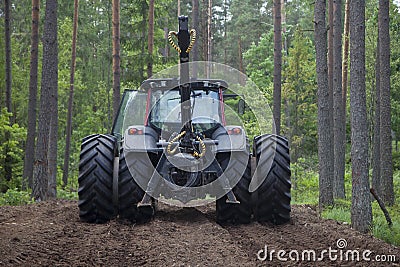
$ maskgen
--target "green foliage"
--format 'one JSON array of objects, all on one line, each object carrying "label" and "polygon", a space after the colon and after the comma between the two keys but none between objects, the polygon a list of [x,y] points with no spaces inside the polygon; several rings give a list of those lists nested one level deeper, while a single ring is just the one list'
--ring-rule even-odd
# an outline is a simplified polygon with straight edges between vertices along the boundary
[{"label": "green foliage", "polygon": [[400,46],[398,45],[400,33],[400,8],[395,5],[390,5],[391,8],[390,13],[390,24],[391,44],[391,80],[391,90],[392,124],[392,128],[395,134],[395,139],[400,141]]},{"label": "green foliage", "polygon": [[[226,45],[224,48],[227,54],[225,59],[227,64],[235,68],[240,69],[240,54],[254,47],[253,42],[256,46],[261,41],[260,37],[264,33],[268,32],[273,28],[272,19],[272,1],[242,0],[232,0],[229,7],[228,17],[232,18],[228,20],[227,31],[227,37],[224,41]],[[225,53],[217,53],[216,56],[220,58]],[[261,60],[266,57],[266,53],[259,59]],[[258,86],[262,86],[255,80],[254,80]],[[251,71],[246,70],[248,75]]]},{"label": "green foliage", "polygon": [[0,206],[7,205],[15,206],[16,205],[23,205],[33,203],[34,200],[31,196],[31,192],[29,191],[22,191],[17,188],[13,188],[15,189],[8,189],[6,193],[0,193]]},{"label": "green foliage", "polygon": [[[19,188],[21,187],[21,181],[17,179],[10,181],[5,181],[3,177],[4,177],[4,163],[7,155],[11,157],[12,163],[12,169],[14,177],[18,177],[22,176],[23,160],[23,151],[21,147],[26,137],[26,130],[15,123],[11,127],[10,122],[11,114],[7,112],[6,108],[2,108],[0,115],[0,188],[12,188],[15,186]],[[8,133],[10,137],[9,140],[6,140],[6,136]]]},{"label": "green foliage", "polygon": [[246,70],[247,74],[258,87],[263,91],[268,93],[272,96],[272,90],[271,85],[273,81],[273,51],[274,47],[273,42],[273,32],[271,29],[267,34],[263,34],[260,39],[257,45],[253,42],[248,50],[244,54],[243,56],[246,62]]},{"label": "green foliage", "polygon": [[[397,199],[395,205],[391,207],[386,207],[391,217],[393,223],[392,227],[389,227],[382,211],[377,202],[375,201],[372,203],[373,219],[372,233],[377,237],[389,243],[396,245],[400,245],[400,215],[398,211],[400,208],[400,172],[396,171],[394,175],[394,184],[396,199]],[[328,219],[332,219],[351,225],[351,216],[350,212],[351,208],[351,192],[346,192],[347,196],[347,199],[339,199],[335,200],[335,204],[333,207],[329,207],[322,212],[322,217]],[[350,177],[350,173],[346,171],[346,177],[345,181],[348,191],[352,190],[351,189],[351,179],[347,179]],[[308,203],[306,199],[305,203]]]},{"label": "green foliage", "polygon": [[307,160],[303,158],[298,158],[297,162],[291,163],[291,167],[292,177],[291,175],[292,183],[292,202],[295,204],[307,204],[318,205],[319,186],[318,175],[316,168],[317,166],[313,160]]},{"label": "green foliage", "polygon": [[288,136],[290,144],[292,161],[296,161],[298,157],[307,157],[317,153],[317,100],[315,68],[315,59],[313,55],[313,47],[312,40],[306,36],[299,26],[295,31],[292,46],[287,57],[287,66],[283,73],[285,80],[282,87],[283,109],[283,117],[285,122],[282,126],[282,131],[284,135]]},{"label": "green foliage", "polygon": [[[391,207],[387,207],[389,213],[391,217],[393,224],[390,228],[381,209],[376,201],[372,202],[373,220],[372,232],[376,237],[394,245],[399,246],[400,244],[400,216],[398,213],[400,206],[400,202]],[[334,207],[331,207],[323,211],[322,216],[328,219],[333,219],[351,225],[351,217],[350,213],[351,207],[351,200],[342,200],[340,201],[336,201]]]},{"label": "green foliage", "polygon": [[393,170],[396,171],[400,171],[400,151],[393,151]]},{"label": "green foliage", "polygon": [[57,189],[57,198],[61,199],[74,200],[78,200],[78,192],[75,190],[69,190],[63,189],[60,187],[58,188]]},{"label": "green foliage", "polygon": [[[291,164],[292,178],[292,204],[305,204],[318,205],[318,197],[319,193],[318,186],[318,166],[317,159],[313,158],[303,159],[305,158],[299,158],[297,162]],[[386,207],[391,217],[393,223],[392,227],[389,227],[382,211],[376,201],[373,201],[372,205],[373,211],[373,223],[372,232],[374,236],[392,244],[399,246],[400,244],[400,215],[398,212],[400,209],[400,171],[395,171],[394,176],[394,185],[396,200],[395,205],[391,207]],[[346,199],[336,199],[334,206],[324,209],[321,216],[326,219],[332,219],[350,225],[351,223],[351,171],[350,166],[347,166],[345,175]]]}]

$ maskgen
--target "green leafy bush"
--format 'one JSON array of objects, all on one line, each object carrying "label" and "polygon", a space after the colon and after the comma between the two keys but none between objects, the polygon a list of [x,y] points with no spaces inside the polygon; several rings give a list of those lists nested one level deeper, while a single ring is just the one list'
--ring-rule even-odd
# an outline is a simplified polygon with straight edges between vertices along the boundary
[{"label": "green leafy bush", "polygon": [[292,201],[296,204],[310,204],[314,205],[318,204],[319,186],[318,173],[315,169],[315,164],[309,160],[305,160],[304,158],[299,158],[296,162],[291,164],[291,170],[292,174],[291,178],[292,182]]},{"label": "green leafy bush", "polygon": [[398,151],[394,151],[393,154],[393,170],[396,171],[400,170],[400,152]]},{"label": "green leafy bush", "polygon": [[[3,192],[10,188],[21,187],[21,179],[17,179],[10,181],[5,181],[4,177],[5,177],[4,163],[7,155],[11,158],[12,168],[12,172],[14,177],[22,177],[23,165],[23,150],[21,144],[25,141],[26,137],[26,132],[25,128],[21,127],[17,124],[10,125],[10,118],[12,114],[7,112],[6,108],[2,108],[0,115],[0,188]],[[6,137],[7,133],[9,136],[8,141]]]},{"label": "green leafy bush", "polygon": [[57,191],[57,198],[71,200],[78,200],[78,192],[76,191],[66,189],[58,188]]},{"label": "green leafy bush", "polygon": [[34,202],[30,191],[21,191],[16,188],[12,189],[8,189],[6,193],[1,193],[0,196],[0,206],[7,205],[12,205],[12,206],[29,204]]}]

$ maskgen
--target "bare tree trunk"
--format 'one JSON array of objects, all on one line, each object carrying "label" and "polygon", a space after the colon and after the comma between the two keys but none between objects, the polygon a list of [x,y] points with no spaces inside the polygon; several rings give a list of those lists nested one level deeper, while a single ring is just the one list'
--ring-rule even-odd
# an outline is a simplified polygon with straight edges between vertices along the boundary
[{"label": "bare tree trunk", "polygon": [[74,82],[76,63],[76,55],[77,37],[79,4],[79,0],[74,0],[74,13],[73,24],[72,47],[71,63],[70,76],[70,88],[68,106],[67,122],[66,131],[66,144],[65,149],[63,171],[63,175],[62,179],[64,188],[66,187],[68,182],[69,168],[70,148],[71,144],[72,126],[73,103],[74,95]]},{"label": "bare tree trunk", "polygon": [[282,75],[281,77],[282,67],[282,38],[281,15],[281,0],[274,0],[274,66],[273,87],[274,85],[273,94],[273,115],[275,123],[276,134],[280,135],[281,121],[281,83]]},{"label": "bare tree trunk", "polygon": [[[346,114],[347,104],[347,95],[348,79],[348,75],[349,43],[349,4],[350,0],[346,0],[345,7],[344,28],[344,32],[343,36],[344,40],[343,49],[342,73],[342,92],[343,110],[344,114],[343,115],[343,119],[342,123],[345,125],[343,127],[346,129],[346,118],[347,112]],[[346,134],[346,130],[345,131]]]},{"label": "bare tree trunk", "polygon": [[[145,55],[146,51],[146,44],[145,40],[147,33],[147,11],[147,3],[144,1],[143,1],[141,6],[142,22],[142,30],[141,35],[142,33],[140,45],[141,51],[141,55]],[[144,65],[147,63],[144,61],[142,62],[141,63],[139,69],[139,74],[140,80],[144,80],[145,79],[144,74]]]},{"label": "bare tree trunk", "polygon": [[342,95],[342,37],[341,0],[334,0],[333,11],[333,85],[333,98],[334,136],[334,178],[333,189],[334,197],[341,198],[345,198],[345,188],[344,184],[345,166],[346,139],[345,130],[346,130],[344,121],[345,121],[343,109],[344,109]]},{"label": "bare tree trunk", "polygon": [[43,52],[42,75],[41,87],[40,106],[38,129],[38,134],[33,175],[34,179],[33,194],[35,200],[47,200],[48,196],[49,166],[49,160],[48,156],[49,152],[49,143],[52,106],[48,104],[53,102],[51,98],[55,96],[58,86],[58,70],[57,25],[57,0],[47,0],[46,3],[45,20],[43,40]]},{"label": "bare tree trunk", "polygon": [[[330,97],[332,97],[332,109],[333,107],[333,68],[334,64],[333,51],[333,6],[333,0],[328,0],[328,18],[329,22],[328,27],[328,86],[329,84]],[[334,182],[333,185],[334,187]]]},{"label": "bare tree trunk", "polygon": [[[202,5],[201,20],[202,32],[201,36],[202,44],[202,56],[204,61],[207,61],[207,38],[208,34],[207,29],[208,29],[207,24],[208,26],[208,21],[207,12],[204,12],[208,6],[208,1],[206,0],[202,0]],[[204,71],[206,72],[206,68]]]},{"label": "bare tree trunk", "polygon": [[120,102],[120,0],[112,0],[112,23],[113,45],[113,119],[114,121],[118,113],[118,109]]},{"label": "bare tree trunk", "polygon": [[[12,60],[11,37],[11,0],[5,0],[4,4],[5,11],[4,9],[5,29],[5,54],[6,70],[5,68],[6,73],[5,77],[6,91],[6,103],[7,112],[12,113]],[[4,164],[5,180],[9,182],[12,178],[12,158],[9,154],[9,142],[11,137],[9,131],[6,131],[5,136],[5,150],[4,148],[5,158]],[[10,123],[12,126],[12,117],[10,117]]]},{"label": "bare tree trunk", "polygon": [[[192,27],[196,32],[197,36],[198,35],[200,34],[199,27],[199,21],[200,23],[199,14],[199,0],[192,0]],[[192,57],[192,62],[195,62],[199,61],[199,51],[197,42],[196,41],[191,51]],[[198,65],[196,62],[193,66],[192,72],[191,75],[195,80],[198,76]]]},{"label": "bare tree trunk", "polygon": [[[113,113],[111,101],[112,102],[110,95],[110,91],[112,90],[111,79],[111,68],[110,64],[107,64],[107,90],[107,113],[108,123],[110,126],[109,128],[111,132],[112,126]],[[113,51],[112,30],[112,3],[109,1],[107,1],[107,22],[108,27],[107,42],[107,52],[111,55]]]},{"label": "bare tree trunk", "polygon": [[333,205],[332,176],[333,178],[333,151],[332,147],[333,143],[333,133],[331,129],[330,118],[331,109],[330,108],[328,80],[327,53],[327,36],[325,20],[326,16],[326,0],[316,0],[314,14],[315,30],[316,65],[318,88],[318,146],[319,168],[319,205],[321,209],[327,205]]},{"label": "bare tree trunk", "polygon": [[244,73],[243,58],[242,51],[242,47],[241,38],[239,35],[238,42],[238,48],[239,64],[239,71],[242,73]]},{"label": "bare tree trunk", "polygon": [[[7,112],[12,113],[12,103],[11,99],[12,95],[12,58],[11,35],[11,0],[4,0],[4,7],[5,39],[5,69],[6,73],[5,74],[6,96],[5,101]],[[8,178],[6,177],[8,181]]]},{"label": "bare tree trunk", "polygon": [[48,161],[49,166],[48,171],[48,198],[57,198],[57,155],[58,145],[57,141],[58,139],[58,93],[56,89],[51,96],[50,100],[51,102],[51,109],[50,132],[49,138]]},{"label": "bare tree trunk", "polygon": [[[192,28],[195,29],[197,35],[198,33],[199,35],[199,0],[192,0]],[[192,62],[200,61],[199,60],[199,51],[197,42],[196,41],[191,51],[192,57]],[[197,64],[195,64],[194,63],[192,72],[193,70],[192,76],[195,78],[197,78],[198,74]]]},{"label": "bare tree trunk", "polygon": [[[227,0],[224,0],[224,34],[223,36],[224,42],[227,42],[227,33],[228,29],[227,25],[228,7],[228,5]],[[227,48],[228,47],[224,46],[224,63],[226,66],[227,62]]]},{"label": "bare tree trunk", "polygon": [[[376,83],[375,102],[374,125],[373,147],[372,156],[372,166],[373,170],[372,175],[372,187],[378,195],[381,195],[381,185],[380,166],[381,162],[380,157],[380,56],[379,49],[380,47],[379,36],[377,41],[376,56],[376,62],[375,77]],[[378,30],[379,32],[379,27]]]},{"label": "bare tree trunk", "polygon": [[390,206],[394,204],[393,172],[392,155],[391,117],[390,88],[390,44],[389,21],[389,1],[385,0],[379,0],[378,26],[379,30],[379,36],[380,72],[380,148],[380,158],[381,166],[380,164],[381,178],[381,192],[383,201]]},{"label": "bare tree trunk", "polygon": [[208,63],[212,61],[212,41],[211,36],[212,10],[212,0],[208,0],[208,4],[207,21],[207,59],[207,73],[206,77],[208,78],[210,77],[211,69],[211,65],[212,64]]},{"label": "bare tree trunk", "polygon": [[350,47],[351,51],[350,58],[350,74],[351,78],[350,83],[351,134],[352,184],[352,198],[351,217],[352,227],[356,230],[362,232],[370,232],[372,223],[372,213],[370,199],[369,183],[368,164],[368,132],[367,121],[366,98],[365,73],[365,4],[364,0],[352,0],[350,3]]},{"label": "bare tree trunk", "polygon": [[154,0],[149,0],[149,15],[148,22],[149,20],[148,29],[148,53],[149,55],[147,67],[147,77],[150,78],[153,74],[153,58],[154,38]]},{"label": "bare tree trunk", "polygon": [[[284,52],[284,55],[288,55],[288,44],[286,36],[287,29],[286,26],[286,19],[285,2],[287,0],[281,0],[281,16],[282,34],[282,44],[283,42],[282,48]],[[285,61],[284,64],[286,63]]]},{"label": "bare tree trunk", "polygon": [[38,75],[38,54],[39,34],[39,30],[40,0],[32,0],[32,17],[31,40],[30,70],[29,92],[28,111],[28,124],[26,144],[25,155],[24,160],[23,183],[23,189],[32,188],[33,184],[32,175],[33,177],[33,168],[35,149],[36,128],[37,110],[37,97]]}]

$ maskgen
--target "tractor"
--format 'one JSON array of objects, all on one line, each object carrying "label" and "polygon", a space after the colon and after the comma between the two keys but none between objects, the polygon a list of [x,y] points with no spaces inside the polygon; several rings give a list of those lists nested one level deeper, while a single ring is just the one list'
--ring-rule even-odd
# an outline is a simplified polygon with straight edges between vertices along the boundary
[{"label": "tractor", "polygon": [[[93,134],[82,139],[79,168],[79,216],[82,221],[93,223],[103,223],[117,217],[134,223],[145,223],[150,221],[155,214],[158,201],[185,207],[216,203],[216,221],[220,224],[246,224],[253,221],[281,224],[290,221],[291,182],[290,161],[288,142],[284,137],[273,134],[258,135],[250,142],[244,126],[240,124],[230,125],[227,121],[227,107],[224,103],[229,99],[239,99],[237,103],[239,116],[244,112],[245,106],[243,98],[237,94],[232,94],[228,83],[224,80],[190,73],[194,65],[189,64],[189,54],[197,38],[194,30],[189,30],[187,16],[179,16],[179,32],[170,32],[168,38],[172,46],[178,51],[180,60],[178,77],[160,76],[152,77],[144,81],[138,90],[125,90],[111,134]],[[178,41],[177,45],[174,41],[175,36]]]}]

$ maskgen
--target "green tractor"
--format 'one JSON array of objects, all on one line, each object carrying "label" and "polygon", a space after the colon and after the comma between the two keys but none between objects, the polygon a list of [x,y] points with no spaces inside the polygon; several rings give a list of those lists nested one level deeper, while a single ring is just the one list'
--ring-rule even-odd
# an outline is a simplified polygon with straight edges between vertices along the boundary
[{"label": "green tractor", "polygon": [[[290,221],[291,182],[290,161],[288,143],[285,138],[272,134],[265,134],[254,137],[252,148],[242,124],[229,125],[227,117],[228,112],[224,101],[231,98],[241,98],[239,94],[232,94],[226,81],[219,79],[191,77],[190,73],[192,66],[189,62],[189,54],[195,40],[195,30],[188,30],[188,18],[182,15],[179,19],[179,31],[170,33],[169,40],[180,56],[179,77],[156,77],[144,81],[138,90],[125,90],[111,134],[96,134],[85,137],[82,142],[79,169],[79,214],[82,221],[94,223],[103,223],[115,218],[141,223],[149,222],[154,215],[157,201],[180,206],[197,206],[216,201],[216,221],[221,224],[242,224],[249,223],[253,220],[281,224]],[[244,113],[243,98],[238,103],[238,114]],[[173,42],[172,35],[177,36],[178,44]]]}]

